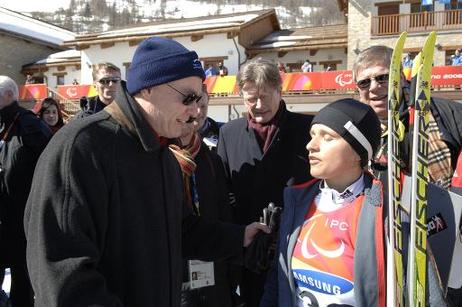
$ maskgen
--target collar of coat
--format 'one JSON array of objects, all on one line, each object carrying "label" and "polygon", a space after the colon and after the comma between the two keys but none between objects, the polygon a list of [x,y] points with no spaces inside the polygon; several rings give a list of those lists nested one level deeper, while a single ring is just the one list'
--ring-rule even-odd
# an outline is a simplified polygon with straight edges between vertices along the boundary
[{"label": "collar of coat", "polygon": [[145,151],[150,152],[159,150],[164,144],[145,119],[138,105],[132,96],[127,92],[125,84],[119,87],[119,90],[113,103],[112,103],[104,109],[114,120],[131,132],[134,136],[138,138]]}]

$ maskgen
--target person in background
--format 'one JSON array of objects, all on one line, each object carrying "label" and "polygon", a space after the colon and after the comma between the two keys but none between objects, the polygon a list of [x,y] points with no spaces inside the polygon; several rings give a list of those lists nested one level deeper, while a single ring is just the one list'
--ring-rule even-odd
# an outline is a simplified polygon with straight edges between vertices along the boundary
[{"label": "person in background", "polygon": [[120,68],[113,64],[108,62],[103,62],[95,65],[93,68],[93,78],[97,93],[97,96],[93,97],[82,97],[80,100],[80,104],[81,110],[75,116],[75,118],[83,118],[93,114],[97,113],[113,102],[116,94],[120,86],[121,80],[121,73]]},{"label": "person in background", "polygon": [[[276,263],[268,277],[260,307],[334,306],[385,306],[385,258],[384,225],[383,221],[382,184],[364,169],[375,153],[380,143],[380,122],[372,108],[353,99],[342,99],[334,102],[320,110],[311,123],[309,132],[311,139],[306,146],[309,153],[310,173],[315,179],[296,186],[286,188],[284,192],[284,208],[281,219]],[[329,289],[325,288],[321,281],[329,280]]]},{"label": "person in background", "polygon": [[404,57],[402,63],[403,68],[412,68],[413,62],[413,61],[410,57],[409,53],[406,53]]},{"label": "person in background", "polygon": [[31,84],[35,84],[35,79],[31,74],[27,74],[25,82],[26,85]]},{"label": "person in background", "polygon": [[52,132],[54,135],[64,124],[63,116],[61,110],[60,104],[54,99],[49,97],[43,100],[35,105],[33,110],[48,126]]},{"label": "person in background", "polygon": [[[282,81],[279,71],[275,62],[259,58],[248,62],[242,66],[237,78],[238,85],[241,93],[246,111],[246,116],[231,121],[222,126],[220,130],[217,152],[222,159],[231,195],[235,221],[239,224],[244,225],[259,220],[263,209],[271,202],[277,205],[282,205],[283,191],[284,187],[305,181],[310,178],[306,151],[305,147],[309,140],[309,136],[307,132],[312,116],[299,114],[288,111],[281,95],[282,87]],[[240,286],[240,294],[249,307],[258,306],[262,294],[266,272],[259,274],[243,268]]]},{"label": "person in background", "polygon": [[[195,214],[212,221],[232,222],[232,215],[223,167],[219,156],[210,150],[198,132],[199,128],[204,126],[207,119],[208,97],[205,85],[203,85],[202,97],[198,103],[198,114],[195,121],[185,125],[179,138],[169,147],[177,159],[182,171],[187,204]],[[231,264],[225,261],[200,262],[200,266],[209,268],[209,274],[191,274],[198,265],[196,260],[190,261],[185,259],[183,275],[182,307],[218,306],[225,307],[233,307],[232,296],[232,290],[235,283],[231,278],[233,274]],[[197,285],[193,282],[199,276],[207,277],[202,284]],[[207,284],[206,280],[210,282],[211,276],[215,282]]]},{"label": "person in background", "polygon": [[215,76],[219,75],[219,71],[218,70],[213,64],[209,64],[207,70],[205,70],[205,76],[208,77]]},{"label": "person in background", "polygon": [[194,214],[188,199],[179,163],[168,146],[169,140],[178,138],[189,125],[196,120],[198,105],[202,95],[202,83],[205,77],[198,55],[174,40],[158,37],[149,37],[138,45],[127,73],[127,83],[121,86],[114,102],[100,112],[83,120],[76,120],[66,125],[54,136],[41,156],[37,165],[25,213],[24,226],[27,238],[27,261],[37,306],[85,306],[180,307],[184,258],[211,261],[233,257],[242,259],[244,250],[260,230],[270,232],[267,227],[259,223],[243,226],[209,220]]},{"label": "person in background", "polygon": [[222,76],[227,76],[228,74],[228,68],[221,62],[219,62],[218,67],[219,71],[219,75]]},{"label": "person in background", "polygon": [[304,63],[302,64],[301,68],[302,72],[313,72],[313,66],[309,59],[306,59]]},{"label": "person in background", "polygon": [[455,54],[451,56],[451,65],[454,66],[462,66],[462,56],[460,48],[455,51]]},{"label": "person in background", "polygon": [[34,296],[30,282],[26,265],[26,241],[23,224],[24,210],[31,185],[32,178],[37,160],[51,137],[51,132],[44,122],[37,117],[34,113],[23,108],[18,105],[18,86],[9,76],[0,76],[0,247],[0,285],[2,284],[5,269],[10,267],[11,275],[11,287],[10,296],[12,307],[32,307],[34,303]]},{"label": "person in background", "polygon": [[285,66],[282,62],[278,62],[278,69],[280,73],[285,73],[287,72]]},{"label": "person in background", "polygon": [[210,150],[216,152],[219,134],[219,130],[223,123],[220,123],[207,116],[208,114],[209,97],[206,86],[204,83],[202,86],[202,98],[199,102],[200,111],[197,118],[198,126],[199,127],[198,132],[202,138],[202,141],[208,146]]}]

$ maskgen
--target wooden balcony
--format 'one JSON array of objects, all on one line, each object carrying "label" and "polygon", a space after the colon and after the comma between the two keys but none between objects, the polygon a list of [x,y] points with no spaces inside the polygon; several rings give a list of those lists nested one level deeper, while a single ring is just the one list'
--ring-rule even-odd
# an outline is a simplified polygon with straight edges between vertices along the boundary
[{"label": "wooden balcony", "polygon": [[419,32],[438,31],[453,30],[457,29],[462,31],[462,10],[446,10],[448,11],[424,12],[408,14],[399,14],[393,15],[373,16],[372,19],[372,30],[371,28],[372,35],[389,35],[398,34],[404,31],[411,32]]}]

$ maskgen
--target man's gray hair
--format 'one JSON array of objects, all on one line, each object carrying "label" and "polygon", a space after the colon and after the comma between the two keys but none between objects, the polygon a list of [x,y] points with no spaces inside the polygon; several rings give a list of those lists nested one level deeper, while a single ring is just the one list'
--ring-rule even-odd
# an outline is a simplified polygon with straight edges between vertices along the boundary
[{"label": "man's gray hair", "polygon": [[258,89],[259,87],[269,86],[278,90],[281,90],[282,84],[282,80],[277,65],[274,61],[262,58],[258,58],[250,61],[242,66],[237,76],[237,80],[240,90],[242,90],[242,88],[246,82],[254,82]]},{"label": "man's gray hair", "polygon": [[386,46],[380,45],[372,46],[360,52],[356,58],[353,67],[353,76],[355,81],[357,81],[357,76],[359,71],[369,67],[374,66],[380,65],[386,67],[390,67],[391,58],[393,51],[393,49]]},{"label": "man's gray hair", "polygon": [[18,100],[19,96],[19,92],[18,87],[15,81],[9,77],[8,76],[0,75],[0,95],[4,95],[6,91],[11,91],[11,92],[13,95],[14,100]]}]

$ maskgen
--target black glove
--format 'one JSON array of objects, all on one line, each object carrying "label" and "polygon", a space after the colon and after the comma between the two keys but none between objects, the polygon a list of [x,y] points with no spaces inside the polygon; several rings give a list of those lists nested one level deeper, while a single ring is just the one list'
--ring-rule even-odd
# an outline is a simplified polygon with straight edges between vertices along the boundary
[{"label": "black glove", "polygon": [[270,235],[260,231],[255,237],[251,244],[246,249],[244,257],[244,264],[247,269],[256,273],[260,273],[268,269],[275,253],[281,212],[283,208],[275,206],[273,203],[270,203],[267,208],[263,209],[263,222],[267,224],[271,231]]}]

